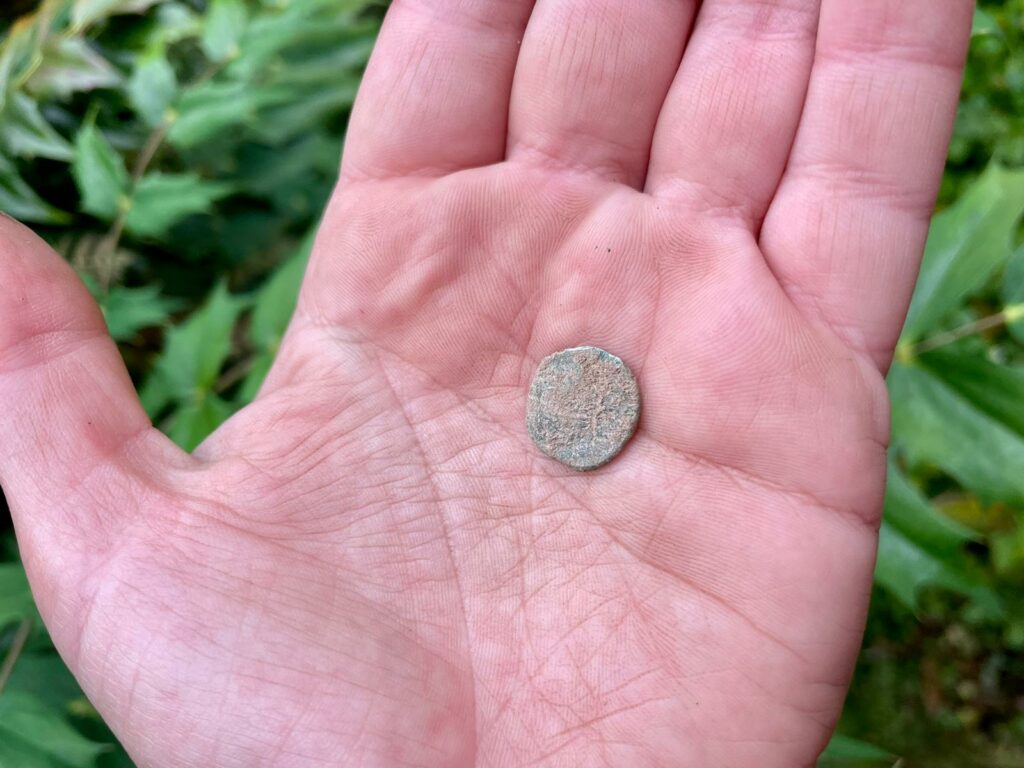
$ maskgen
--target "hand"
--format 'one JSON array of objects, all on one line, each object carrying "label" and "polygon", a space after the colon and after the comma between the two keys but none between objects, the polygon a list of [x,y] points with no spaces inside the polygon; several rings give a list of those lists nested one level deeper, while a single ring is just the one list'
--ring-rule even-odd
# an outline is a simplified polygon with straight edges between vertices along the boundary
[{"label": "hand", "polygon": [[[92,700],[141,766],[811,766],[835,727],[858,648],[869,595],[885,469],[887,406],[883,377],[911,292],[947,145],[972,12],[969,0],[705,0],[694,22],[696,0],[405,0],[392,7],[355,110],[338,190],[329,206],[293,323],[262,394],[189,457],[172,446],[147,421],[99,313],[64,263],[22,227],[0,222],[0,471],[36,596],[55,641]],[[639,433],[613,463],[593,473],[574,473],[538,453],[524,427],[525,395],[537,363],[553,350],[594,343],[624,358],[639,378],[644,404]]]}]

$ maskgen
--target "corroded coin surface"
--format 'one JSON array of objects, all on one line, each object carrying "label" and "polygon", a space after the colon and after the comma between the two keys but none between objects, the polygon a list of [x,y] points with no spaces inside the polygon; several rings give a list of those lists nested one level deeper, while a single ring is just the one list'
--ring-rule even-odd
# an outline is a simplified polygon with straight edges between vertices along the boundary
[{"label": "corroded coin surface", "polygon": [[639,387],[633,374],[621,359],[599,348],[586,346],[568,349],[548,356],[539,365],[530,389],[527,410],[527,426],[534,443],[547,455],[572,468],[583,471],[596,469],[617,456],[636,430],[640,409]]}]

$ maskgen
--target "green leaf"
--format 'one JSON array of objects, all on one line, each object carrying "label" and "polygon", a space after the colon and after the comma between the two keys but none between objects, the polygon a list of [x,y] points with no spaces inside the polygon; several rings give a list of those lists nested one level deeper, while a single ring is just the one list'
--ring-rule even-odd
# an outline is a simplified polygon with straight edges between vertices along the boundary
[{"label": "green leaf", "polygon": [[139,390],[139,397],[144,409],[152,421],[156,422],[167,407],[175,401],[175,394],[171,391],[170,384],[161,377],[158,372],[154,373],[147,377]]},{"label": "green leaf", "polygon": [[214,291],[204,305],[183,323],[168,332],[165,348],[155,366],[154,375],[158,376],[170,397],[180,402],[198,401],[203,393],[211,391],[223,365],[231,351],[231,344],[235,321],[247,302],[230,294],[222,283]]},{"label": "green leaf", "polygon": [[1006,578],[1020,579],[1024,574],[1024,525],[1018,525],[1011,531],[994,534],[991,538],[992,561],[997,573]]},{"label": "green leaf", "polygon": [[340,162],[341,142],[338,137],[328,135],[322,128],[284,146],[267,146],[255,144],[246,147],[240,158],[239,172],[232,179],[241,192],[266,199],[283,211],[297,211],[296,201],[305,206],[312,203],[311,196],[317,195],[317,203],[321,202],[316,187],[322,185],[327,193]]},{"label": "green leaf", "polygon": [[315,45],[326,43],[336,46],[339,41],[352,32],[356,14],[371,4],[365,0],[328,0],[324,2],[291,3],[280,14],[263,14],[252,20],[240,45],[241,55],[228,67],[228,75],[245,81],[266,68],[270,63],[290,50],[308,51]]},{"label": "green leaf", "polygon": [[963,544],[978,538],[970,529],[953,520],[934,507],[929,501],[894,464],[890,461],[885,499],[884,518],[890,526],[929,552],[941,556],[957,552]]},{"label": "green leaf", "polygon": [[978,7],[975,11],[972,32],[972,36],[978,36],[997,35],[1001,34],[1001,30],[995,17],[990,13]]},{"label": "green leaf", "polygon": [[961,304],[963,300],[985,285],[993,273],[1008,259],[1017,225],[1024,210],[1024,171],[1009,171],[994,163],[955,205],[937,216],[933,222],[918,283],[903,334],[905,341],[915,341]]},{"label": "green leaf", "polygon": [[275,83],[281,85],[330,87],[336,84],[340,78],[355,77],[358,81],[358,76],[367,63],[374,46],[377,29],[376,22],[347,25],[342,34],[322,50],[288,62],[287,66],[275,71]]},{"label": "green leaf", "polygon": [[943,349],[927,353],[921,357],[921,363],[930,371],[949,385],[981,411],[992,417],[1024,438],[1024,369],[1001,365],[961,350],[953,349]]},{"label": "green leaf", "polygon": [[225,83],[212,81],[192,88],[183,95],[178,105],[178,117],[167,134],[169,142],[180,148],[191,148],[207,141],[232,128],[247,126],[251,122],[256,120],[259,110],[276,104],[289,102],[295,95],[286,88],[259,87],[244,83],[229,82]]},{"label": "green leaf", "polygon": [[255,347],[275,351],[287,327],[296,306],[299,291],[315,236],[315,230],[307,236],[296,254],[290,258],[281,266],[258,292],[255,302],[249,330],[250,339]]},{"label": "green leaf", "polygon": [[55,709],[63,709],[69,701],[80,698],[84,696],[75,680],[55,650],[47,650],[32,652],[26,650],[21,655],[12,671],[6,690],[25,692],[35,697],[45,706]]},{"label": "green leaf", "polygon": [[160,3],[156,10],[156,22],[151,40],[153,43],[166,46],[199,36],[202,30],[201,18],[190,7],[179,2],[165,2]]},{"label": "green leaf", "polygon": [[19,174],[15,166],[4,156],[0,154],[0,212],[25,222],[48,224],[65,224],[71,219],[68,215],[41,199]]},{"label": "green leaf", "polygon": [[71,161],[73,154],[71,144],[56,132],[41,114],[36,102],[24,93],[18,91],[11,93],[6,103],[6,108],[0,116],[0,147],[12,155],[29,158],[43,157],[60,161]]},{"label": "green leaf", "polygon": [[173,312],[180,307],[180,302],[162,295],[159,286],[148,285],[137,288],[129,288],[121,286],[114,286],[102,297],[101,305],[110,335],[118,341],[126,341],[132,339],[140,330],[165,323]]},{"label": "green leaf", "polygon": [[72,24],[78,30],[116,14],[129,13],[139,13],[161,1],[162,0],[75,0],[72,6]]},{"label": "green leaf", "polygon": [[1024,245],[1016,250],[1007,263],[1002,288],[1002,298],[1006,305],[1004,309],[1010,316],[1007,325],[1010,332],[1018,342],[1024,344]]},{"label": "green leaf", "polygon": [[271,369],[276,356],[274,351],[265,350],[257,353],[249,370],[238,391],[235,401],[240,407],[248,404],[254,400]]},{"label": "green leaf", "polygon": [[262,115],[258,125],[252,126],[259,139],[271,144],[281,144],[293,138],[301,138],[318,127],[327,123],[331,117],[351,108],[358,90],[359,79],[356,75],[340,76],[332,87],[322,87],[300,100],[291,103],[271,107]]},{"label": "green leaf", "polygon": [[129,181],[128,174],[123,160],[93,123],[88,123],[79,132],[75,141],[72,172],[81,196],[82,211],[111,222],[116,217],[122,205],[126,205],[126,194]]},{"label": "green leaf", "polygon": [[0,698],[0,744],[4,744],[9,754],[17,755],[23,762],[11,765],[61,765],[73,768],[91,768],[99,755],[108,750],[106,746],[88,740],[76,730],[57,712],[47,707],[35,697],[21,691],[5,691]]},{"label": "green leaf", "polygon": [[230,185],[202,180],[195,174],[180,174],[176,175],[154,172],[141,179],[132,193],[131,206],[125,225],[126,231],[140,237],[157,237],[164,234],[171,227],[186,217],[194,214],[209,213],[211,204],[232,192]]},{"label": "green leaf", "polygon": [[0,111],[4,108],[6,97],[13,82],[16,82],[26,64],[30,59],[37,32],[34,17],[24,17],[17,21],[5,32],[5,36],[0,42]]},{"label": "green leaf", "polygon": [[848,765],[852,762],[860,763],[867,762],[882,763],[891,765],[896,758],[896,756],[879,747],[872,744],[836,733],[823,753],[819,764],[822,768],[826,765]]},{"label": "green leaf", "polygon": [[1010,304],[1024,303],[1024,246],[1020,246],[1011,256],[1007,262],[1002,287],[1002,296],[1005,303]]},{"label": "green leaf", "polygon": [[223,62],[237,57],[240,52],[239,43],[246,27],[248,15],[245,5],[241,0],[212,0],[205,19],[202,40],[203,49],[209,59],[215,62]]},{"label": "green leaf", "polygon": [[140,58],[128,84],[128,94],[133,107],[149,126],[154,127],[163,123],[167,117],[168,110],[176,97],[178,86],[174,70],[167,59],[165,51],[161,45]]},{"label": "green leaf", "polygon": [[[19,741],[0,739],[0,768],[59,768],[54,760],[48,756]],[[0,736],[4,735],[0,731]]]},{"label": "green leaf", "polygon": [[298,252],[283,264],[257,293],[249,328],[249,338],[257,352],[252,365],[242,384],[236,399],[239,404],[246,404],[254,399],[271,367],[296,305],[299,292],[316,233],[315,228],[307,234],[299,248]]},{"label": "green leaf", "polygon": [[34,615],[34,603],[28,582],[23,568],[20,563],[1,563],[0,568],[0,629],[12,622],[20,621],[26,617]]},{"label": "green leaf", "polygon": [[926,551],[884,521],[880,529],[878,556],[875,573],[875,582],[888,591],[911,611],[917,611],[919,590],[927,586],[943,587],[971,598],[989,617],[1002,617],[1004,609],[998,595],[988,587],[969,576],[964,570],[955,564],[938,558]]},{"label": "green leaf", "polygon": [[26,83],[26,90],[37,96],[65,98],[76,92],[86,92],[101,88],[115,87],[121,84],[122,78],[116,69],[99,54],[82,38],[75,37],[53,36],[44,45],[42,63]]},{"label": "green leaf", "polygon": [[1024,440],[1016,433],[978,408],[927,370],[919,367],[897,364],[892,367],[888,380],[892,403],[893,447],[913,465],[928,465],[940,468],[987,501],[1001,501],[1016,505],[1024,504]]},{"label": "green leaf", "polygon": [[216,395],[209,394],[196,401],[188,403],[180,407],[171,417],[168,430],[168,436],[182,448],[187,451],[192,451],[208,436],[234,413],[234,407]]}]

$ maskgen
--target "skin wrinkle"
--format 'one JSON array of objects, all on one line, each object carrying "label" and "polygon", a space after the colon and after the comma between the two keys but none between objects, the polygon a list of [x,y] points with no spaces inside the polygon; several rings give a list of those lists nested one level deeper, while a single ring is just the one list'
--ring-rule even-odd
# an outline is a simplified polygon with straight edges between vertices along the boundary
[{"label": "skin wrinkle", "polygon": [[906,214],[918,223],[926,225],[930,222],[934,206],[931,193],[923,189],[907,189],[905,182],[887,173],[877,171],[861,163],[822,162],[796,165],[790,167],[791,183],[799,186],[803,184],[812,185],[824,183],[828,185],[830,199],[843,198],[844,202],[861,201],[877,206],[880,210]]},{"label": "skin wrinkle", "polygon": [[[873,0],[847,14],[831,9],[822,19],[827,31],[817,46],[815,73],[805,109],[803,129],[793,150],[794,168],[807,163],[856,164],[863,170],[865,196],[874,196],[872,176],[889,174],[909,192],[920,190],[921,205],[929,214],[942,171],[932,148],[948,143],[967,38],[953,32],[957,21],[969,18],[973,4],[959,1],[948,4],[943,14],[917,13],[917,3],[899,5]],[[785,228],[773,223],[764,247],[774,272],[796,297],[818,296],[819,300],[797,302],[835,328],[838,335],[849,341],[881,370],[888,368],[896,333],[902,320],[926,231],[925,223],[915,218],[886,226],[887,236],[895,252],[914,254],[910,259],[891,258],[892,272],[872,279],[883,289],[865,295],[854,287],[867,282],[861,274],[851,274],[844,279],[845,290],[830,291],[822,282],[799,277],[798,265],[786,255],[815,238],[807,226],[793,226],[793,217]],[[796,198],[829,199],[828,178],[821,181],[782,185],[775,204],[781,215],[800,204]],[[870,255],[879,247],[873,243],[859,248],[848,246],[830,252],[845,265],[871,264]],[[879,223],[871,221],[860,227],[862,232],[878,231]],[[888,306],[890,316],[879,316],[878,307]],[[838,120],[831,116],[841,111],[845,118]],[[865,320],[874,314],[874,328]]]},{"label": "skin wrinkle", "polygon": [[[63,329],[36,331],[0,350],[0,377],[5,377],[58,362],[65,356],[82,352],[85,343],[101,342],[106,346],[111,342],[105,329]],[[33,355],[25,355],[36,359],[13,367],[9,362],[9,358],[15,358],[26,349],[37,352]]]},{"label": "skin wrinkle", "polygon": [[[811,62],[802,62],[804,52],[813,48],[817,32],[818,2],[803,0],[792,9],[779,9],[780,3],[757,7],[752,4],[709,3],[705,5],[690,49],[700,49],[705,59],[715,57],[718,66],[704,69],[702,78],[687,68],[685,60],[674,90],[682,94],[678,104],[672,92],[661,120],[673,117],[674,111],[683,111],[686,123],[700,122],[689,131],[675,132],[674,140],[698,143],[707,135],[733,134],[732,125],[759,125],[761,132],[785,132],[781,146],[754,147],[756,152],[747,163],[741,165],[729,160],[739,170],[751,167],[769,153],[780,174],[792,135],[792,118],[787,116],[785,123],[760,119],[758,113],[773,117],[766,109],[778,104],[764,98],[765,91],[781,90],[780,98],[792,99],[795,111],[799,109]],[[670,180],[686,179],[695,184],[705,184],[715,192],[710,197],[744,201],[752,195],[750,174],[730,171],[730,167],[721,167],[714,176],[696,177],[679,166],[678,159]],[[755,220],[760,218],[766,205],[766,199],[756,206]],[[692,114],[692,104],[703,104],[708,106]],[[738,140],[725,145],[731,147],[742,146]],[[777,62],[781,71],[773,71]],[[686,87],[695,93],[684,93]]]},{"label": "skin wrinkle", "polygon": [[608,185],[609,191],[621,186],[622,171],[617,162],[604,165],[595,164],[592,160],[569,160],[539,144],[531,143],[526,139],[520,138],[512,145],[507,162],[511,162],[529,169],[545,172],[557,172],[571,179],[580,179],[584,181],[597,181]]},{"label": "skin wrinkle", "polygon": [[[817,23],[820,3],[815,0],[744,0],[719,2],[706,2],[700,20],[706,31],[713,34],[729,32],[729,40],[738,35],[740,41],[753,45],[765,42],[793,41],[813,44],[817,37]],[[717,30],[719,24],[727,25],[727,29]]]},{"label": "skin wrinkle", "polygon": [[[678,65],[694,5],[688,2],[666,4],[644,0],[632,13],[624,13],[622,4],[601,0],[580,5],[562,0],[542,0],[537,7],[526,34],[516,76],[511,109],[520,119],[510,121],[506,159],[532,161],[553,169],[596,171],[598,176],[642,188],[650,147],[648,122],[653,123],[673,72]],[[598,101],[615,102],[627,97],[632,101],[629,119],[613,110],[594,111],[590,94],[599,94]],[[640,86],[622,94],[621,83],[628,78]],[[672,36],[671,31],[679,27],[681,33]]]},{"label": "skin wrinkle", "polygon": [[[771,491],[787,493],[794,497],[839,515],[844,518],[856,520],[860,522],[869,522],[873,527],[877,529],[877,516],[851,511],[843,510],[826,503],[808,491],[795,491],[768,484],[766,480],[748,471],[735,467],[724,465],[719,461],[711,459],[688,452],[684,453],[674,448],[667,446],[661,447],[674,455],[682,456],[690,465],[702,465],[709,466],[728,473],[739,473],[746,479]],[[507,431],[504,436],[517,439],[526,447],[528,442],[522,435]],[[471,401],[463,400],[463,404],[470,407],[474,405]],[[499,422],[495,422],[491,425],[501,428]],[[884,452],[885,443],[879,443]]]},{"label": "skin wrinkle", "polygon": [[[613,542],[637,558],[646,565],[675,580],[682,582],[688,587],[709,597],[717,604],[740,617],[760,635],[793,654],[800,661],[806,664],[807,660],[804,656],[780,640],[756,625],[744,614],[718,596],[710,593],[699,585],[692,583],[677,573],[668,570],[663,567],[640,558],[632,549],[616,536],[614,532],[606,528],[605,532]],[[582,509],[587,509],[583,502],[578,500]]]},{"label": "skin wrinkle", "polygon": [[[462,621],[464,636],[468,641],[469,629],[466,617],[466,603],[464,595],[464,590],[452,547],[450,535],[447,529],[447,524],[442,510],[438,516],[444,535],[445,544],[448,552],[449,562],[455,580],[462,612]],[[427,464],[422,444],[414,426],[407,413],[403,404],[388,375],[385,367],[378,357],[378,365],[391,392],[412,434],[421,458]],[[469,655],[471,682],[471,690],[475,690],[476,682],[475,664],[471,651]],[[475,698],[471,704],[471,711],[473,715],[473,731],[475,735],[479,733],[479,729],[477,725],[477,708]],[[440,497],[433,479],[428,473],[435,502],[440,506]],[[477,751],[476,741],[479,737],[475,736],[472,750],[474,762]]]},{"label": "skin wrinkle", "polygon": [[[331,567],[331,562],[324,560],[320,560],[321,564],[326,567]],[[239,528],[235,530],[240,534],[247,535],[249,534],[244,530]],[[182,575],[186,575],[190,573],[192,569],[183,569],[181,572]],[[261,543],[268,543],[268,540],[264,537],[260,538]],[[286,547],[286,552],[293,552],[292,547]],[[312,556],[308,553],[303,553],[303,557],[308,558]],[[364,609],[371,607],[371,604],[365,603]],[[222,521],[218,520],[218,524],[224,525]],[[224,592],[225,596],[227,596],[232,593]],[[210,587],[205,584],[206,589]],[[280,546],[284,546],[283,542]],[[225,571],[224,575],[228,575]]]},{"label": "skin wrinkle", "polygon": [[[382,33],[394,39],[400,54],[391,60],[378,57],[372,61],[357,103],[356,113],[392,115],[388,108],[389,94],[406,81],[409,97],[403,105],[406,119],[375,120],[365,125],[355,120],[348,132],[356,149],[345,152],[342,174],[345,178],[385,177],[396,174],[436,176],[457,170],[467,164],[481,165],[502,160],[504,145],[502,140],[508,120],[508,99],[519,46],[533,3],[527,0],[485,0],[471,3],[449,2],[443,4],[423,2],[394,3]],[[434,69],[444,74],[439,79],[433,71],[421,71],[419,80],[410,82],[405,74],[414,68],[409,55],[426,41],[438,52]],[[434,97],[424,99],[423,83],[429,83]],[[404,135],[414,125],[415,136]]]},{"label": "skin wrinkle", "polygon": [[[133,431],[118,436],[111,446],[103,448],[94,440],[90,440],[97,454],[92,460],[83,467],[74,465],[65,469],[72,474],[68,489],[73,492],[87,483],[94,474],[122,463],[131,463],[140,476],[145,476],[147,468],[142,468],[134,458],[132,449],[145,441],[164,441],[163,436],[156,432],[147,421],[140,420],[138,426],[132,427]],[[46,366],[63,365],[71,355],[80,355],[85,351],[89,351],[89,346],[61,348]],[[7,375],[24,374],[35,368],[43,367],[43,362],[27,366],[23,366],[20,370],[9,371]],[[90,337],[88,344],[92,343],[99,337]],[[85,421],[86,427],[92,427],[92,421]],[[34,335],[33,339],[38,341],[39,335]],[[52,375],[53,371],[46,371],[47,375]],[[24,441],[25,435],[20,436]],[[5,374],[0,374],[1,379]],[[16,458],[12,453],[11,458]]]},{"label": "skin wrinkle", "polygon": [[945,73],[951,78],[959,81],[963,74],[962,57],[957,53],[953,54],[946,50],[940,50],[922,40],[911,40],[903,43],[889,40],[856,38],[839,45],[820,50],[816,54],[816,64],[830,66],[863,66],[866,70],[885,69],[879,65],[897,65],[901,68],[915,65]]},{"label": "skin wrinkle", "polygon": [[[711,460],[706,457],[696,456],[689,454],[682,454],[676,449],[666,446],[662,447],[676,455],[683,455],[689,462],[698,464],[703,463],[721,469],[737,472],[743,472],[737,468],[723,466],[720,461]],[[824,508],[839,513],[845,517],[852,516],[850,512],[843,511],[826,504],[809,492],[801,491],[800,495],[804,496],[807,500]],[[748,473],[744,472],[745,477],[760,485],[764,486],[764,480]],[[508,437],[519,439],[525,447],[526,439],[520,434],[516,434],[509,431],[504,434]],[[867,519],[861,513],[855,513],[852,517]],[[769,490],[778,491],[783,489],[776,487],[769,486]],[[463,401],[468,407],[474,407],[470,401]],[[885,448],[884,443],[880,443],[880,447]],[[787,493],[796,493],[786,489]]]},{"label": "skin wrinkle", "polygon": [[724,464],[718,460],[714,460],[692,453],[681,453],[676,449],[662,445],[663,450],[682,456],[691,464],[708,466],[734,478],[737,476],[764,488],[804,502],[836,515],[843,519],[866,526],[873,533],[877,531],[880,521],[878,514],[874,512],[864,512],[856,510],[846,510],[825,502],[812,493],[804,490],[783,488],[753,472]]},{"label": "skin wrinkle", "polygon": [[[520,37],[511,34],[507,24],[509,19],[503,18],[496,22],[495,16],[500,16],[503,6],[490,3],[473,2],[475,0],[457,0],[453,2],[446,0],[396,0],[402,3],[405,9],[428,16],[432,27],[436,24],[451,25],[458,31],[491,32],[504,37]],[[531,1],[520,5],[531,6],[535,3]],[[473,9],[480,9],[479,13]]]}]

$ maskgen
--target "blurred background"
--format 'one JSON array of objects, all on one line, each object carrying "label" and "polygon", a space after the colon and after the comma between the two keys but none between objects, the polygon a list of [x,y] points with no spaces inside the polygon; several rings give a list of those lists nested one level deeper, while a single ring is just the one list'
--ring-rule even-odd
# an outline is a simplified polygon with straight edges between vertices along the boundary
[{"label": "blurred background", "polygon": [[[178,443],[189,450],[254,395],[268,368],[292,309],[315,226],[334,180],[349,109],[387,2],[368,0],[6,0],[0,12],[0,210],[34,226],[75,266],[98,300],[153,420]],[[1024,246],[1024,0],[982,0],[976,19],[959,119],[919,286],[889,381],[894,406],[890,477],[872,607],[865,642],[841,726],[821,766],[922,768],[1024,768]],[[54,652],[34,607],[18,558],[7,508],[0,498],[0,768],[84,768],[132,765]]]}]

